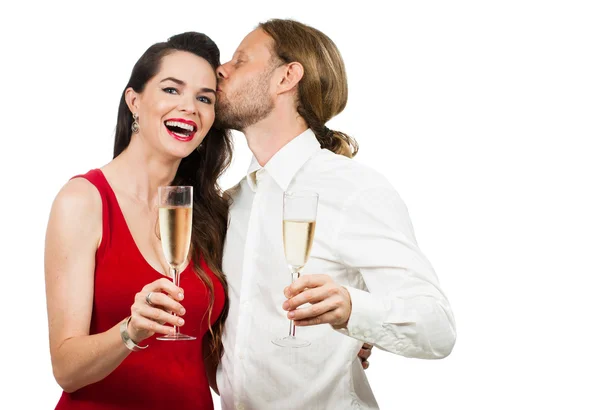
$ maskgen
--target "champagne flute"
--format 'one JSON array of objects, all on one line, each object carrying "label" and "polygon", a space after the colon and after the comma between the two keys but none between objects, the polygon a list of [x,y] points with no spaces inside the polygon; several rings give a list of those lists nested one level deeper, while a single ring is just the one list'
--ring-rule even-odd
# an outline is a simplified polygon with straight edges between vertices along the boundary
[{"label": "champagne flute", "polygon": [[[314,237],[318,202],[318,194],[313,192],[285,192],[283,199],[283,237],[285,257],[292,276],[292,283],[299,275],[309,259]],[[273,339],[272,343],[279,346],[296,348],[309,346],[310,342],[306,340],[296,337],[296,327],[290,319],[289,335],[285,337]]]},{"label": "champagne flute", "polygon": [[[191,240],[192,220],[193,206],[192,208],[193,194],[193,187],[189,186],[162,186],[158,188],[159,212],[159,221],[162,249],[166,259],[170,267],[170,274],[175,285],[179,287],[180,279],[180,271],[187,260]],[[174,334],[168,335],[163,335],[156,338],[158,340],[165,340],[169,341],[178,340],[194,340],[197,338],[180,333],[178,327],[174,326]]]}]

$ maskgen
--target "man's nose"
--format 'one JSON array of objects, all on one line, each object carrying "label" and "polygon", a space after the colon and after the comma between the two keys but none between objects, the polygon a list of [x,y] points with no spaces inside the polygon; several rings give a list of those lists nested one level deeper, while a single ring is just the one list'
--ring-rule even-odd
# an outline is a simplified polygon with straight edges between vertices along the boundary
[{"label": "man's nose", "polygon": [[226,79],[228,75],[225,69],[225,64],[223,64],[219,66],[216,71],[217,73],[218,78],[222,79]]}]

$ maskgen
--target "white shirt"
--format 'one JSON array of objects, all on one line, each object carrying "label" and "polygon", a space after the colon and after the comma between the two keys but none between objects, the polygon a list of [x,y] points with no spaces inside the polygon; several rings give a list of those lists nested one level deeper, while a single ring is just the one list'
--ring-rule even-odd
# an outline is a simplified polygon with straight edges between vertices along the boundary
[{"label": "white shirt", "polygon": [[[449,354],[455,342],[455,324],[450,306],[439,285],[435,272],[417,245],[408,213],[402,200],[384,177],[358,162],[322,149],[312,131],[307,130],[278,151],[262,169],[254,158],[246,177],[231,190],[233,198],[224,252],[223,269],[229,284],[230,309],[223,336],[224,355],[217,371],[217,381],[224,410],[344,409],[374,409],[378,408],[357,354],[365,341],[387,351],[408,357],[441,358]],[[284,256],[282,232],[282,214],[283,194],[286,190],[316,191],[319,197],[315,236],[311,256],[302,274],[328,274],[338,283],[347,287],[351,296],[352,312],[346,329],[336,331],[329,324],[297,328],[296,335],[312,342],[309,347],[295,349],[278,347],[270,340],[288,335],[289,323],[282,305],[286,299],[282,290],[291,283],[291,275]]]}]

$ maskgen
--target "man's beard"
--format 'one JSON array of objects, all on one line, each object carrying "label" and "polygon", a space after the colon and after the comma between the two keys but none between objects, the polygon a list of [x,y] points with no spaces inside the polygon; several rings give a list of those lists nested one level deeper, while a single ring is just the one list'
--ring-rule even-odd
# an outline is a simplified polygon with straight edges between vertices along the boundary
[{"label": "man's beard", "polygon": [[267,70],[256,78],[244,84],[237,90],[225,97],[222,92],[217,100],[216,107],[216,123],[220,128],[224,128],[242,131],[268,116],[272,111],[274,107],[274,103],[269,96],[269,82],[273,69]]}]

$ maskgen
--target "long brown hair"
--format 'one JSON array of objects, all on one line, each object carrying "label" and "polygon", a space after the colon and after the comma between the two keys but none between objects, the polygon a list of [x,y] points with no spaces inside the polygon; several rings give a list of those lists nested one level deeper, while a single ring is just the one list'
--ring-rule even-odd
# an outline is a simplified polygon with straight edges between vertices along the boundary
[{"label": "long brown hair", "polygon": [[[213,126],[204,139],[201,146],[181,161],[171,185],[190,185],[194,187],[193,213],[202,217],[193,218],[191,252],[195,272],[207,287],[210,295],[208,314],[209,330],[212,336],[211,350],[220,357],[222,353],[221,337],[229,305],[227,295],[228,286],[222,268],[222,258],[228,218],[228,204],[217,182],[219,178],[231,163],[232,155],[232,143],[230,133],[226,130]],[[131,140],[131,127],[133,119],[125,99],[125,91],[130,87],[138,93],[142,92],[149,80],[157,74],[163,57],[175,51],[185,51],[196,55],[206,60],[216,70],[220,63],[220,51],[214,42],[206,35],[194,32],[187,32],[171,37],[165,42],[157,43],[148,48],[136,63],[121,98],[118,112],[114,148],[114,158],[127,148]],[[225,307],[213,327],[211,323],[211,314],[215,299],[213,283],[201,267],[200,262],[202,257],[225,289]]]},{"label": "long brown hair", "polygon": [[354,157],[358,151],[358,144],[356,140],[347,134],[327,128],[325,123],[345,109],[348,97],[348,87],[345,66],[338,48],[328,36],[316,29],[293,20],[285,19],[271,19],[258,25],[273,39],[273,51],[276,56],[285,63],[298,62],[304,67],[304,74],[298,85],[298,112],[315,134],[322,147],[328,149],[332,152],[350,157]]}]

